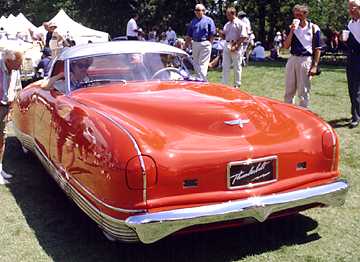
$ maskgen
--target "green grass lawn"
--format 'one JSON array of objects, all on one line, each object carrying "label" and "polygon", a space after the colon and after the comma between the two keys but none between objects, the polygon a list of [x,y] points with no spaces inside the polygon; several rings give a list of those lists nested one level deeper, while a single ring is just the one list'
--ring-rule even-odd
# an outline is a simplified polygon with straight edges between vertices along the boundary
[{"label": "green grass lawn", "polygon": [[[328,261],[360,261],[360,128],[350,130],[345,126],[350,108],[344,68],[323,67],[323,74],[313,80],[311,103],[311,109],[335,127],[341,142],[341,172],[351,185],[346,204],[340,208],[313,209],[291,217],[245,226],[239,228],[195,234],[178,237],[170,237],[151,245],[128,245],[106,241],[95,224],[72,203],[45,172],[37,160],[32,155],[23,155],[19,144],[14,137],[10,136],[7,141],[5,160],[5,168],[14,175],[13,182],[7,186],[0,186],[0,261],[155,261]],[[244,69],[242,89],[253,94],[266,96],[281,100],[284,92],[284,65],[280,63],[263,63],[255,65],[251,65]],[[220,82],[221,72],[210,72],[210,82]]]}]

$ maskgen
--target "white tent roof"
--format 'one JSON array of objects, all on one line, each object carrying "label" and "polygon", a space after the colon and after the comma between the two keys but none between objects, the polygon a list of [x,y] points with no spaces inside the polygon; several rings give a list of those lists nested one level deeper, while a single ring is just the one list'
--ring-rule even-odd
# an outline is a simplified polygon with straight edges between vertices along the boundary
[{"label": "white tent roof", "polygon": [[10,14],[8,18],[7,19],[5,30],[6,31],[11,34],[16,34],[18,32],[23,32],[27,30],[21,23],[14,15]]},{"label": "white tent roof", "polygon": [[5,16],[1,16],[0,21],[0,27],[4,27],[4,29],[7,24],[7,18]]},{"label": "white tent roof", "polygon": [[22,24],[25,28],[30,29],[36,30],[36,26],[29,21],[23,14],[24,13],[19,13],[16,17],[17,21]]},{"label": "white tent roof", "polygon": [[61,9],[54,18],[51,19],[50,22],[54,22],[57,26],[60,33],[64,35],[70,34],[77,44],[81,44],[86,43],[90,40],[94,42],[105,42],[109,40],[109,34],[105,32],[95,30],[84,26],[76,22],[67,15],[63,9]]}]

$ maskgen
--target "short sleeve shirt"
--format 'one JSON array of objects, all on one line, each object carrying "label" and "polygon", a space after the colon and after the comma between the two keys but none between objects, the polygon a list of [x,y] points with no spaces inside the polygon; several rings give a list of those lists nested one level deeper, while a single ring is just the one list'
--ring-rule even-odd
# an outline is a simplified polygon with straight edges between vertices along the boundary
[{"label": "short sleeve shirt", "polygon": [[213,19],[207,16],[203,16],[201,19],[195,18],[192,20],[188,28],[187,32],[187,36],[191,37],[194,41],[199,42],[208,40],[208,39],[216,34],[216,30],[215,25]]},{"label": "short sleeve shirt", "polygon": [[138,34],[135,30],[139,29],[138,28],[137,24],[135,20],[136,19],[131,18],[128,22],[127,24],[127,28],[126,35],[129,36],[137,37],[138,35]]},{"label": "short sleeve shirt", "polygon": [[176,34],[174,30],[170,30],[172,31],[167,31],[166,34],[166,38],[168,41],[175,40],[176,40]]},{"label": "short sleeve shirt", "polygon": [[44,71],[44,75],[45,77],[49,75],[48,74],[50,69],[50,65],[51,59],[49,57],[45,57],[41,59],[37,67],[37,69],[43,69]]},{"label": "short sleeve shirt", "polygon": [[349,39],[348,37],[347,45],[349,49],[350,54],[352,55],[356,55],[360,56],[360,21],[353,21],[352,19],[348,25],[347,29],[350,30]]},{"label": "short sleeve shirt", "polygon": [[232,21],[230,21],[226,23],[223,29],[223,31],[225,35],[225,40],[228,41],[236,41],[243,37],[247,37],[248,36],[247,29],[246,25],[238,18],[236,18]]},{"label": "short sleeve shirt", "polygon": [[[311,56],[313,52],[312,50],[314,49],[321,48],[321,33],[320,29],[317,25],[307,21],[307,25],[303,28],[299,27],[294,31],[294,35],[292,39],[291,45],[291,49],[290,53],[293,55],[300,56]],[[313,35],[313,30],[314,32],[314,36]],[[314,40],[313,37],[315,38]],[[314,48],[313,46],[314,43]]]}]

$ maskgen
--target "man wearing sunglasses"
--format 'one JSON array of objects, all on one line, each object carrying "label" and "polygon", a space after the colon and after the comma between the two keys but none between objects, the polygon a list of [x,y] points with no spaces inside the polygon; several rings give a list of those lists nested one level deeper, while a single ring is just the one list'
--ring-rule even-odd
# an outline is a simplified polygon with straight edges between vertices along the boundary
[{"label": "man wearing sunglasses", "polygon": [[216,28],[213,19],[205,15],[205,7],[201,4],[197,4],[195,7],[195,18],[191,21],[187,31],[186,46],[190,46],[192,43],[192,55],[195,67],[198,72],[201,73],[204,78],[206,78],[210,59],[212,44],[213,37],[216,33]]},{"label": "man wearing sunglasses", "polygon": [[73,61],[70,65],[70,86],[71,90],[75,90],[79,88],[81,88],[81,83],[84,82],[89,81],[88,73],[88,69],[91,65],[93,60],[86,58],[82,59],[81,59]]}]

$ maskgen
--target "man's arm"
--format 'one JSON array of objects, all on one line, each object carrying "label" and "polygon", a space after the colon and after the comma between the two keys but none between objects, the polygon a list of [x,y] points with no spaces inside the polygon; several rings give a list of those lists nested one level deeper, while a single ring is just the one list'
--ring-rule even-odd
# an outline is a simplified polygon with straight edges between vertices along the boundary
[{"label": "man's arm", "polygon": [[239,50],[243,42],[247,40],[248,38],[247,28],[244,22],[241,22],[239,25],[239,37],[237,41],[232,45],[231,50],[231,51],[235,51]]},{"label": "man's arm", "polygon": [[320,28],[316,28],[314,24],[313,27],[313,41],[312,46],[313,44],[313,58],[311,68],[309,72],[310,77],[311,76],[316,75],[317,71],[317,69],[320,59],[322,46],[321,43],[321,33]]},{"label": "man's arm", "polygon": [[186,48],[191,46],[192,40],[193,29],[192,26],[192,22],[190,22],[190,23],[187,30],[187,34],[185,38],[185,46]]},{"label": "man's arm", "polygon": [[215,24],[213,20],[214,19],[210,19],[209,30],[210,28],[209,33],[209,39],[207,39],[211,42],[213,42],[214,37],[216,33],[216,29]]},{"label": "man's arm", "polygon": [[292,39],[294,34],[294,30],[292,28],[289,33],[284,42],[284,48],[289,49],[291,47]]},{"label": "man's arm", "polygon": [[296,30],[296,26],[293,24],[291,24],[290,29],[290,31],[286,38],[285,40],[284,38],[284,48],[289,49],[291,46],[292,40],[294,33],[295,28]]}]

